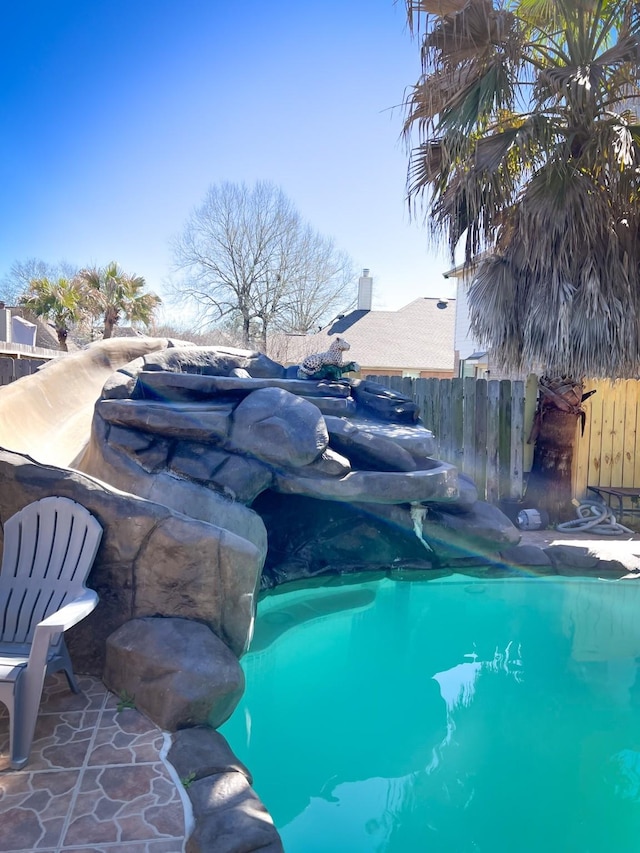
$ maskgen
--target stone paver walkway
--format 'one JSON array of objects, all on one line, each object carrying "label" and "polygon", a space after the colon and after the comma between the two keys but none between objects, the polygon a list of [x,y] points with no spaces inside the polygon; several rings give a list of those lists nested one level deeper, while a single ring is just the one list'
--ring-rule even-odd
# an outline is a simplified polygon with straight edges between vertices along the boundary
[{"label": "stone paver walkway", "polygon": [[188,800],[174,770],[163,758],[170,745],[168,736],[135,709],[125,707],[95,678],[79,677],[82,694],[71,694],[62,673],[47,679],[29,763],[20,771],[8,770],[8,713],[0,704],[0,853],[62,853],[69,850],[78,853],[182,853],[190,816]]}]

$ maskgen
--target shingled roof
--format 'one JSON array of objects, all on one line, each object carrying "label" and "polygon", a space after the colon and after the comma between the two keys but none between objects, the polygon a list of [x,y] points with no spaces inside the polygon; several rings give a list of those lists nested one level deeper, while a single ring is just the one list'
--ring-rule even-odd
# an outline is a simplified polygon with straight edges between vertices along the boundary
[{"label": "shingled roof", "polygon": [[[454,371],[454,346],[455,300],[447,300],[447,309],[438,308],[439,299],[426,297],[416,299],[398,311],[356,310],[337,318],[316,334],[300,336],[279,336],[273,347],[273,357],[290,364],[298,363],[308,354],[326,350],[332,337],[339,335],[345,338],[351,347],[347,358],[358,362],[363,368],[377,368],[391,370]],[[277,349],[284,350],[278,354]]]}]

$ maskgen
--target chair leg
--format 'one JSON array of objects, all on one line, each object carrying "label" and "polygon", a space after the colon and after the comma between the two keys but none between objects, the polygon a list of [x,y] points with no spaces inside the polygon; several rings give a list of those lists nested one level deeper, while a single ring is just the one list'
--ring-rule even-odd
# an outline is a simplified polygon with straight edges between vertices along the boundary
[{"label": "chair leg", "polygon": [[57,668],[62,670],[66,677],[70,690],[77,695],[81,690],[74,674],[70,656],[63,638],[59,652],[59,656],[61,663]]},{"label": "chair leg", "polygon": [[46,669],[46,665],[36,668],[25,668],[17,680],[15,687],[14,708],[10,720],[10,761],[12,769],[22,769],[28,761],[35,730],[40,704]]},{"label": "chair leg", "polygon": [[15,720],[15,698],[16,684],[5,683],[4,688],[8,687],[12,688],[12,692],[10,693],[3,689],[3,694],[1,699],[2,703],[6,706],[9,718],[9,753],[11,757],[13,755],[13,751]]}]

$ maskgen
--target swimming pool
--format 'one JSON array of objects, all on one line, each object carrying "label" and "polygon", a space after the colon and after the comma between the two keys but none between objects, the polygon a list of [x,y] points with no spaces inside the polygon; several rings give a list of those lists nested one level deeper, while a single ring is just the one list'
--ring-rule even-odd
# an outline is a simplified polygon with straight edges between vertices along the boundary
[{"label": "swimming pool", "polygon": [[243,660],[248,686],[239,708],[221,731],[254,775],[254,787],[273,817],[287,853],[552,853],[636,853],[640,848],[640,585],[633,581],[617,582],[561,578],[477,580],[455,576],[436,581],[398,582],[387,579],[355,585],[280,592],[261,601],[252,651]]}]

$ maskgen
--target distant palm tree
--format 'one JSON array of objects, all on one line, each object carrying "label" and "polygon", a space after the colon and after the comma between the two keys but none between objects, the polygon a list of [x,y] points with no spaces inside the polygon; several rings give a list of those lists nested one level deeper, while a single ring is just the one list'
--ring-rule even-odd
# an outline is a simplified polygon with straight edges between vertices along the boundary
[{"label": "distant palm tree", "polygon": [[68,351],[67,338],[70,326],[80,321],[86,314],[86,301],[81,284],[76,280],[63,277],[54,280],[45,277],[31,280],[27,293],[19,299],[19,304],[37,316],[47,319],[54,326],[61,351]]},{"label": "distant palm tree", "polygon": [[106,267],[81,270],[77,277],[88,290],[96,313],[102,315],[104,323],[103,338],[110,338],[115,327],[123,316],[132,322],[140,322],[147,326],[152,320],[156,308],[162,301],[155,293],[143,292],[146,283],[143,277],[125,273],[116,262],[111,262]]},{"label": "distant palm tree", "polygon": [[512,369],[542,365],[547,375],[531,489],[539,474],[543,483],[535,497],[557,517],[569,508],[572,449],[584,377],[634,377],[640,374],[640,131],[637,115],[640,71],[639,6],[630,0],[471,0],[442,6],[440,0],[406,0],[411,27],[421,32],[423,75],[407,97],[406,135],[417,134],[419,143],[412,151],[407,185],[412,203],[425,202],[433,237],[445,237],[452,254],[462,239],[467,260],[481,258],[468,294],[472,328],[500,364]]}]

